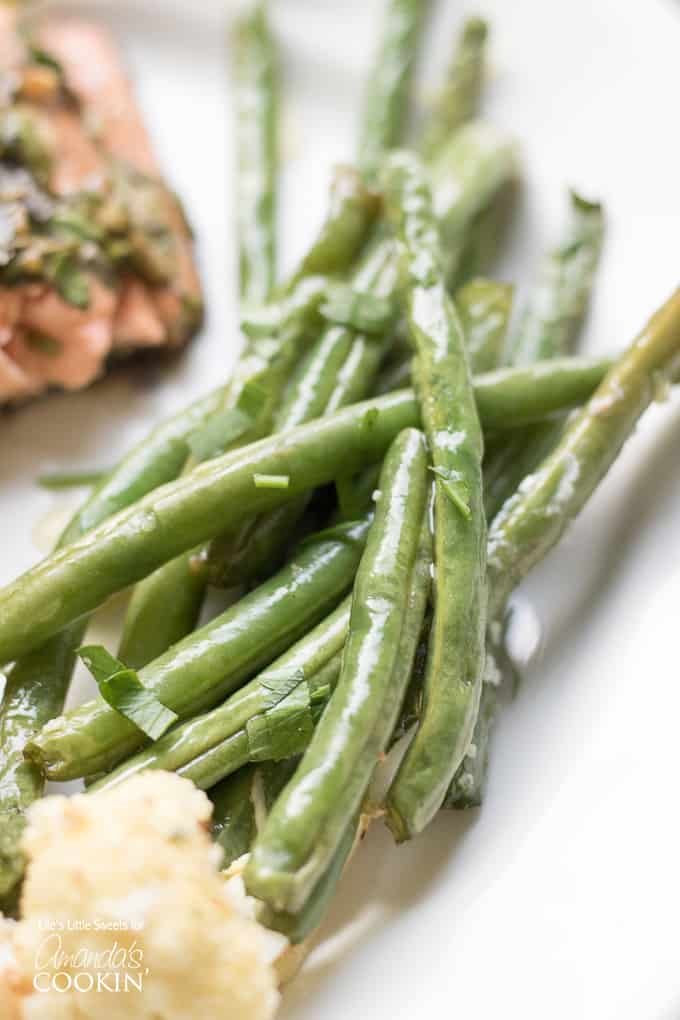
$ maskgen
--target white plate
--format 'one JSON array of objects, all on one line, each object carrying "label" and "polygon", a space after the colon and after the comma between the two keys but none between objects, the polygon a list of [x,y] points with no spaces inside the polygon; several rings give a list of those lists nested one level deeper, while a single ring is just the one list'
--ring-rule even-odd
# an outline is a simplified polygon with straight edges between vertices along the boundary
[{"label": "white plate", "polygon": [[[481,814],[443,814],[424,837],[398,850],[377,826],[344,880],[324,929],[325,941],[285,997],[285,1020],[365,1018],[514,1017],[539,1020],[676,1020],[680,1015],[680,917],[678,805],[680,689],[677,661],[680,497],[680,407],[677,396],[648,415],[613,472],[568,538],[526,587],[543,623],[545,647],[497,730],[488,796]],[[572,0],[567,4],[534,0],[481,0],[474,8],[492,19],[494,76],[487,111],[522,139],[529,188],[508,273],[526,284],[533,259],[558,230],[567,184],[604,198],[608,214],[607,248],[584,347],[593,352],[618,350],[676,283],[679,267],[678,120],[680,22],[663,0]],[[46,468],[108,464],[159,415],[183,403],[227,372],[237,353],[229,108],[221,3],[111,1],[95,5],[124,41],[163,164],[184,197],[197,231],[210,315],[203,336],[154,389],[120,373],[81,395],[52,397],[0,422],[0,581],[7,581],[37,558],[36,526],[50,508],[70,502],[35,489],[34,478]],[[300,252],[323,207],[330,163],[351,157],[361,84],[377,28],[380,0],[281,0],[275,4],[285,63],[286,163],[283,219],[286,266]],[[441,69],[455,24],[472,5],[450,1],[438,9],[423,72],[432,80]]]}]

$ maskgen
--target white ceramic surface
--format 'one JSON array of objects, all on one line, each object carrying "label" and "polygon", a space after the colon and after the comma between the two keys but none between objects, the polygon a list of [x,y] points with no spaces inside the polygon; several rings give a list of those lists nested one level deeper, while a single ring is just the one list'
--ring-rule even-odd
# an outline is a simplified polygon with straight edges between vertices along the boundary
[{"label": "white ceramic surface", "polygon": [[[680,402],[676,395],[648,415],[610,477],[561,547],[524,587],[543,623],[543,649],[497,729],[487,801],[481,814],[443,815],[422,838],[397,850],[376,826],[346,876],[324,929],[324,940],[284,999],[284,1020],[439,1018],[550,1020],[677,1020],[680,1015],[680,823],[678,813],[680,688],[676,647],[680,585]],[[606,251],[584,345],[589,352],[614,351],[628,340],[677,281],[680,262],[678,99],[680,92],[680,21],[665,0],[480,0],[475,4],[441,0],[421,76],[432,81],[443,64],[453,28],[465,11],[478,10],[493,20],[493,74],[486,110],[521,138],[528,188],[506,274],[526,286],[534,258],[558,230],[566,186],[574,185],[606,201],[608,220]],[[158,416],[203,390],[227,372],[237,353],[228,80],[222,36],[227,2],[103,0],[92,5],[115,29],[125,46],[160,155],[196,226],[210,312],[202,338],[152,387],[124,371],[80,395],[53,397],[0,420],[0,583],[10,579],[44,552],[52,509],[63,510],[75,500],[37,490],[34,478],[46,468],[107,465]],[[362,79],[377,29],[381,0],[274,0],[285,65],[284,267],[300,252],[323,208],[330,163],[351,158]]]}]

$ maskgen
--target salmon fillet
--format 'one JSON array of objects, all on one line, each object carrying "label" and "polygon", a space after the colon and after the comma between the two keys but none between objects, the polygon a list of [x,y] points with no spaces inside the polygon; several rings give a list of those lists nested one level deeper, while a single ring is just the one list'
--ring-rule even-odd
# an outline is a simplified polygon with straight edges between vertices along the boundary
[{"label": "salmon fillet", "polygon": [[0,405],[34,396],[53,386],[78,390],[102,374],[111,353],[183,344],[200,324],[202,301],[200,283],[193,260],[191,235],[178,200],[163,183],[153,150],[113,38],[103,27],[79,20],[51,17],[19,34],[15,11],[0,4]]}]

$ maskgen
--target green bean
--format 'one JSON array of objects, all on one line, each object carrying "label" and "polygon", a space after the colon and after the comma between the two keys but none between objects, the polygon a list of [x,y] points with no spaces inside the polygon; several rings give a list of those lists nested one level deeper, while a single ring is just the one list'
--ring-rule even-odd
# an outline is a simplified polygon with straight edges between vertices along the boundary
[{"label": "green bean", "polygon": [[[419,408],[412,392],[407,390],[364,401],[299,427],[212,459],[178,480],[161,487],[36,565],[0,591],[0,661],[10,661],[40,644],[46,638],[168,560],[206,540],[226,526],[283,503],[306,490],[333,480],[340,464],[345,475],[379,461],[399,430],[420,425]],[[600,381],[611,361],[605,360],[568,359],[484,374],[475,379],[475,396],[481,420],[491,429],[530,423],[580,404]],[[288,489],[258,488],[252,480],[255,474],[288,476]]]},{"label": "green bean", "polygon": [[239,244],[240,293],[245,300],[260,302],[268,298],[274,286],[276,267],[276,214],[277,138],[277,60],[265,3],[257,3],[236,22],[232,47],[237,137],[236,147],[238,163],[236,197]]},{"label": "green bean", "polygon": [[[536,288],[515,331],[509,339],[505,357],[515,365],[569,354],[576,342],[587,308],[602,247],[603,227],[602,206],[587,202],[572,192],[570,199],[570,218],[563,241],[544,258]],[[513,493],[525,475],[530,473],[555,445],[561,431],[560,423],[548,423],[517,432],[492,456],[485,468],[485,501],[488,515],[493,516]]]},{"label": "green bean", "polygon": [[465,22],[458,39],[451,64],[448,70],[445,83],[437,96],[427,119],[420,147],[424,159],[432,159],[445,143],[449,141],[455,131],[476,114],[484,76],[484,64],[488,27],[485,21],[477,17],[470,17]]},{"label": "green bean", "polygon": [[38,485],[45,489],[57,491],[73,488],[90,487],[100,483],[111,473],[111,469],[106,470],[100,470],[61,472],[51,472],[41,475],[38,479]]},{"label": "green bean", "polygon": [[[375,726],[366,743],[349,781],[338,797],[306,865],[294,876],[291,891],[293,898],[289,911],[276,905],[271,897],[265,900],[267,910],[276,910],[279,919],[284,920],[291,932],[305,927],[306,919],[314,913],[317,897],[325,889],[325,896],[330,896],[333,881],[339,877],[335,867],[347,834],[347,825],[356,825],[352,812],[356,812],[365,796],[377,764],[389,744],[409,682],[428,600],[432,565],[432,538],[427,517],[422,522],[410,590],[407,595],[407,609],[397,651],[395,666]],[[296,775],[282,796],[284,800],[296,786],[300,774],[296,771]],[[266,823],[260,830],[261,841],[266,844],[269,829]],[[278,886],[281,875],[273,873],[273,881]],[[251,860],[256,856],[260,841],[259,836]],[[276,826],[275,813],[279,808],[278,802],[272,812]]]},{"label": "green bean", "polygon": [[[397,714],[403,694],[402,675],[406,662],[410,666],[418,634],[408,655],[403,643],[403,633],[414,628],[406,623],[413,610],[412,596],[418,565],[427,493],[427,452],[421,433],[408,429],[395,439],[387,454],[380,479],[380,496],[376,505],[375,517],[354,585],[349,631],[339,681],[294,777],[276,803],[254,847],[244,876],[248,891],[277,910],[300,912],[330,862],[346,827],[358,809],[383,746],[380,721],[391,698],[399,698],[392,714]],[[427,584],[420,584],[416,604],[419,632],[426,599]]]},{"label": "green bean", "polygon": [[362,112],[359,142],[359,166],[368,179],[375,179],[387,151],[399,142],[408,111],[408,101],[412,75],[420,37],[431,5],[429,0],[387,0],[378,51],[367,83]]},{"label": "green bean", "polygon": [[258,915],[259,922],[269,929],[285,934],[293,945],[300,943],[312,933],[321,923],[356,840],[359,821],[359,816],[354,816],[347,825],[334,852],[329,866],[316,884],[307,902],[301,912],[297,914],[273,910],[264,905]]},{"label": "green bean", "polygon": [[368,237],[380,210],[379,196],[367,188],[361,175],[351,167],[341,166],[336,169],[332,180],[329,207],[326,217],[317,236],[286,283],[284,290],[288,291],[304,277],[320,274],[333,275],[346,273]]},{"label": "green bean", "polygon": [[416,352],[413,370],[435,477],[434,521],[435,577],[434,610],[425,680],[424,708],[419,728],[402,761],[387,799],[388,823],[398,840],[408,838],[422,830],[440,807],[451,780],[469,744],[477,712],[482,683],[486,610],[486,524],[483,511],[481,470],[483,442],[460,322],[446,289],[442,251],[430,193],[421,164],[414,155],[394,154],[387,163],[386,186],[388,210],[395,220],[403,247],[409,324]]},{"label": "green bean", "polygon": [[[357,839],[360,835],[360,815],[354,817],[339,836],[335,848],[331,853],[328,867],[314,887],[302,909],[297,913],[273,910],[266,904],[262,904],[259,920],[268,927],[282,932],[295,944],[308,936],[319,924]],[[429,529],[426,523],[422,530],[417,569],[417,575],[411,595],[411,609],[400,645],[400,652],[404,653],[404,660],[396,675],[396,680],[386,700],[383,713],[376,727],[373,746],[386,749],[397,718],[400,702],[408,685],[412,667],[413,649],[417,642],[426,602],[432,561]],[[373,750],[369,750],[365,760],[369,761]]]},{"label": "green bean", "polygon": [[570,522],[578,513],[610,467],[640,416],[654,398],[660,379],[673,378],[680,362],[680,293],[678,289],[652,317],[628,350],[616,361],[584,408],[567,426],[557,447],[506,503],[492,523],[489,534],[489,579],[491,595],[490,611],[492,620],[503,612],[509,594],[533,566],[542,559],[557,542]]},{"label": "green bean", "polygon": [[598,203],[590,203],[572,192],[571,197],[571,219],[567,235],[562,244],[548,255],[541,268],[540,278],[531,302],[517,328],[509,338],[506,359],[507,363],[523,363],[563,355],[569,351],[585,315],[602,246],[603,228],[602,206]]},{"label": "green bean", "polygon": [[[512,308],[513,286],[482,278],[475,278],[457,290],[454,298],[461,320],[465,337],[467,354],[473,373],[482,373],[494,370],[499,363]],[[398,351],[383,370],[379,379],[377,389],[378,393],[389,392],[411,384],[411,374],[412,350]]]},{"label": "green bean", "polygon": [[[38,768],[23,759],[23,748],[27,740],[49,720],[62,711],[75,660],[75,653],[83,638],[88,620],[73,621],[62,633],[55,633],[21,658],[15,655],[6,657],[17,659],[8,676],[0,710],[0,898],[8,897],[23,873],[23,858],[19,845],[24,826],[24,811],[43,793],[44,781]],[[221,387],[159,425],[118,464],[93,492],[71,521],[59,541],[59,547],[65,546],[108,517],[177,475],[190,452],[189,441],[222,408],[227,388]]]},{"label": "green bean", "polygon": [[256,677],[229,697],[224,703],[206,714],[193,718],[171,730],[158,740],[123,763],[96,784],[97,789],[111,787],[142,770],[152,768],[174,771],[189,763],[244,728],[251,718],[280,707],[280,703],[299,684],[310,684],[313,678],[342,650],[348,626],[350,602],[348,597],[324,620]]},{"label": "green bean", "polygon": [[[306,544],[296,557],[273,577],[139,672],[140,682],[154,691],[164,704],[183,719],[212,707],[295,641],[335,606],[351,584],[368,528],[366,521],[352,524]],[[28,745],[25,752],[51,778],[75,778],[108,769],[145,743],[143,733],[101,699],[88,702],[47,725]]]}]

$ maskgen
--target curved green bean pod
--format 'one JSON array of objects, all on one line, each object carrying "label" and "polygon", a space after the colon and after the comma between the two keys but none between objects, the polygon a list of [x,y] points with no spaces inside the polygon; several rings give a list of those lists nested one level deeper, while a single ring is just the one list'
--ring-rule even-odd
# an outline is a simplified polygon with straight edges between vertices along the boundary
[{"label": "curved green bean pod", "polygon": [[408,838],[423,829],[438,810],[470,741],[478,708],[484,665],[486,606],[486,526],[482,498],[482,434],[468,368],[464,337],[456,311],[447,293],[439,234],[423,169],[415,155],[394,153],[387,163],[386,190],[389,211],[397,225],[404,253],[409,326],[416,351],[413,372],[435,477],[434,530],[435,569],[434,608],[425,681],[424,709],[420,724],[395,777],[387,799],[388,823],[398,839]]},{"label": "curved green bean pod", "polygon": [[508,500],[494,520],[489,532],[488,562],[491,597],[490,610],[492,619],[502,613],[509,594],[528,572],[557,542],[572,519],[576,516],[610,467],[640,416],[654,398],[660,377],[672,379],[680,363],[680,290],[677,290],[653,316],[628,350],[616,361],[586,405],[568,424],[558,445],[534,473],[524,480],[517,493]]},{"label": "curved green bean pod", "polygon": [[[244,878],[249,892],[278,910],[298,912],[329,865],[341,834],[358,809],[383,746],[374,744],[376,729],[405,660],[402,638],[409,612],[428,490],[426,446],[420,433],[407,429],[392,443],[384,462],[374,520],[355,581],[349,630],[339,682],[291,783],[277,801],[255,845]],[[351,788],[350,804],[345,798]]]},{"label": "curved green bean pod", "polygon": [[[351,585],[369,525],[364,520],[305,544],[295,559],[269,580],[140,671],[139,680],[156,693],[160,701],[184,718],[206,710],[239,686],[258,669],[275,658],[332,609]],[[49,723],[28,745],[25,753],[51,778],[76,778],[110,768],[145,742],[142,732],[99,698]]]}]

